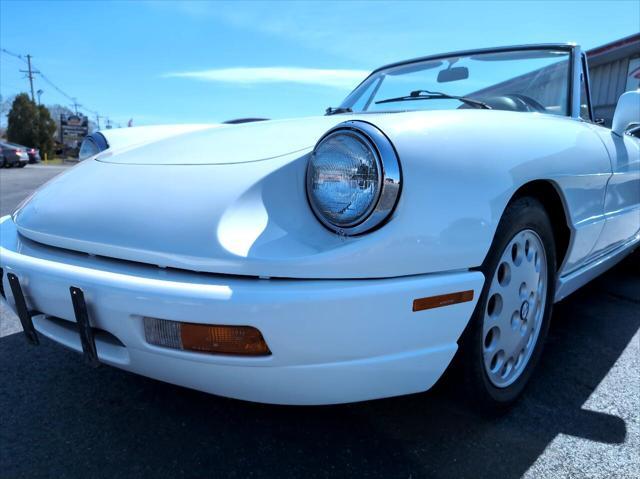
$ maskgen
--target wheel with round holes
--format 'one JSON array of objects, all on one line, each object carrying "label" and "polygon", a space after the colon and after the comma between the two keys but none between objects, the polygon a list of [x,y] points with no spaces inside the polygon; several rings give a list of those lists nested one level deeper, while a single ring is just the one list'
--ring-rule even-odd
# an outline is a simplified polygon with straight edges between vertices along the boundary
[{"label": "wheel with round holes", "polygon": [[555,291],[556,267],[555,244],[551,222],[542,204],[534,198],[524,197],[513,201],[507,208],[498,226],[490,251],[481,267],[485,277],[485,284],[473,315],[460,340],[460,352],[465,384],[469,390],[469,400],[484,410],[501,410],[513,403],[523,391],[540,357],[548,330]]}]

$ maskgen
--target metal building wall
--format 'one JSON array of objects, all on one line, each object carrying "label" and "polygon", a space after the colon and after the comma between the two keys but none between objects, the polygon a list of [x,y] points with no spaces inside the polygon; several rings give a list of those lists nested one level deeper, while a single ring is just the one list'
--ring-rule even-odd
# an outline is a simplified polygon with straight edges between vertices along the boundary
[{"label": "metal building wall", "polygon": [[640,34],[619,40],[587,52],[589,63],[589,73],[591,85],[592,101],[595,117],[604,119],[606,125],[610,126],[617,102],[620,96],[625,91],[629,69],[629,63],[631,59],[640,56]]},{"label": "metal building wall", "polygon": [[590,69],[591,87],[595,118],[604,118],[607,125],[611,125],[611,121],[619,97],[625,90],[627,73],[629,64],[629,57],[599,65]]}]

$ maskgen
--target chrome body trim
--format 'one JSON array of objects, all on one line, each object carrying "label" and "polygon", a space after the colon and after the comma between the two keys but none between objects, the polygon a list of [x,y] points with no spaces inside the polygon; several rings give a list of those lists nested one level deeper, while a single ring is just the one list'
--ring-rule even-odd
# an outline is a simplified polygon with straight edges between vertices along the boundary
[{"label": "chrome body trim", "polygon": [[640,234],[637,234],[634,238],[611,251],[599,257],[593,261],[570,273],[557,279],[555,303],[563,299],[580,288],[584,285],[614,266],[634,251],[640,242]]},{"label": "chrome body trim", "polygon": [[342,107],[349,106],[349,100],[356,91],[374,75],[381,71],[401,66],[459,56],[469,56],[490,53],[505,53],[515,51],[540,50],[543,49],[554,49],[566,51],[570,54],[569,63],[569,79],[567,100],[568,104],[568,116],[576,119],[580,118],[580,80],[581,64],[582,60],[580,47],[574,43],[542,43],[536,44],[520,45],[466,50],[442,53],[406,60],[385,65],[374,70],[357,86],[356,86],[340,105]]},{"label": "chrome body trim", "polygon": [[569,116],[575,119],[580,119],[580,104],[581,86],[580,79],[582,72],[582,56],[580,46],[574,45],[570,51],[570,65],[568,83],[568,116]]},{"label": "chrome body trim", "polygon": [[[584,75],[585,84],[585,88],[586,92],[589,118],[588,121],[595,122],[595,118],[593,108],[591,94],[591,86],[589,72],[588,64],[588,60],[587,56],[585,52],[581,51],[580,56],[581,70],[581,74]],[[578,97],[578,101],[580,101],[580,94]],[[580,111],[577,113],[580,114]]]},{"label": "chrome body trim", "polygon": [[538,44],[529,44],[473,49],[457,51],[442,53],[391,63],[378,68],[372,72],[372,74],[389,68],[443,58],[455,56],[465,56],[489,53],[499,53],[523,50],[554,49],[559,49],[568,51],[576,48],[578,44],[572,43],[542,43]]},{"label": "chrome body trim", "polygon": [[376,157],[380,174],[378,181],[379,185],[378,194],[363,218],[354,224],[343,226],[334,224],[327,220],[317,208],[310,193],[310,179],[309,170],[313,154],[310,156],[305,183],[308,202],[314,214],[323,225],[336,233],[348,236],[352,236],[365,233],[381,226],[388,220],[396,205],[401,192],[401,180],[402,174],[398,156],[392,143],[382,131],[370,123],[357,120],[352,120],[338,124],[323,135],[314,147],[314,151],[326,138],[342,132],[354,134],[363,139],[372,149]]}]

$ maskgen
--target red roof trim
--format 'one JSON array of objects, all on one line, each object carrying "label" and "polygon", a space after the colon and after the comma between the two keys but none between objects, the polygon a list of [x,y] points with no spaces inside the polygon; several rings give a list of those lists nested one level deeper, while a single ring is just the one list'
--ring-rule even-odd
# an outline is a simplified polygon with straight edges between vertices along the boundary
[{"label": "red roof trim", "polygon": [[587,55],[591,57],[605,53],[611,50],[619,48],[636,42],[640,43],[640,34],[635,34],[618,40],[587,51]]}]

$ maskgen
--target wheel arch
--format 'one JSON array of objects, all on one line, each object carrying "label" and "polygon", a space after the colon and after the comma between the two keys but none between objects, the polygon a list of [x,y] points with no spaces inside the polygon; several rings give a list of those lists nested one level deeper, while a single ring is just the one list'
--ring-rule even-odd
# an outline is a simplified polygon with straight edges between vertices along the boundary
[{"label": "wheel arch", "polygon": [[558,272],[562,269],[568,254],[572,239],[572,230],[570,226],[568,211],[564,197],[558,185],[553,180],[538,179],[526,183],[519,187],[513,194],[508,202],[507,206],[517,199],[524,197],[532,197],[540,201],[548,214],[552,225],[556,247],[557,267]]}]

